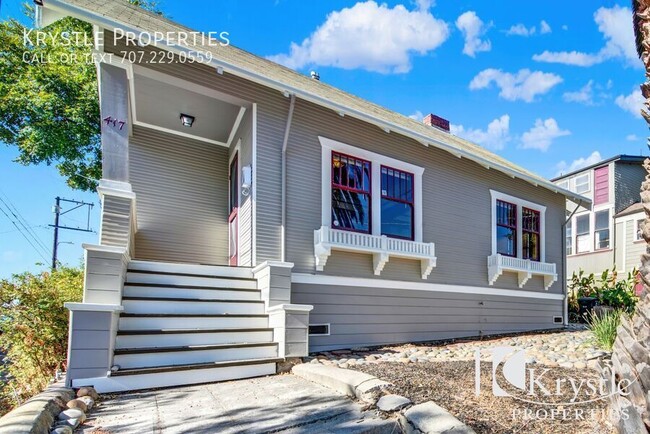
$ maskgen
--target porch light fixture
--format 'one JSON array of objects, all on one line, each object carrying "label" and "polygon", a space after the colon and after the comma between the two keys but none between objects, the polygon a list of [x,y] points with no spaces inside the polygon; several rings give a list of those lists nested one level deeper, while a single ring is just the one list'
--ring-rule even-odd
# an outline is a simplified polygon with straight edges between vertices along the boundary
[{"label": "porch light fixture", "polygon": [[181,122],[183,126],[188,127],[192,127],[193,123],[194,123],[195,117],[193,116],[181,113],[180,116]]}]

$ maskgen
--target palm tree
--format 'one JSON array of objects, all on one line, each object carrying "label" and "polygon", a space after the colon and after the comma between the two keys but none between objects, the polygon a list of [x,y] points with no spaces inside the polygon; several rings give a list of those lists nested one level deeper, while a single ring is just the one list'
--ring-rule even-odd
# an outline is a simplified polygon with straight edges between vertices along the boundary
[{"label": "palm tree", "polygon": [[[617,330],[617,336],[613,347],[612,364],[614,371],[620,376],[638,380],[628,388],[629,395],[616,397],[614,410],[627,409],[630,413],[626,420],[621,419],[617,421],[619,432],[630,433],[650,432],[650,367],[647,359],[650,352],[650,159],[645,159],[644,166],[648,174],[641,186],[640,195],[646,215],[643,232],[643,237],[647,243],[646,252],[642,255],[639,273],[643,286],[637,308],[631,319],[623,319]],[[640,113],[650,125],[649,101],[650,93],[650,0],[633,0],[633,24],[638,54],[646,68],[646,81],[640,87],[646,100],[645,107]]]}]

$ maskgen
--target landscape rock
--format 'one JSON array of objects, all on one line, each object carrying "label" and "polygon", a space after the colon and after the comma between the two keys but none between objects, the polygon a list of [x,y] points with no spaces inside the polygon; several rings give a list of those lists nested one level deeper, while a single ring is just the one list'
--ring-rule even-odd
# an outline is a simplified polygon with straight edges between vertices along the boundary
[{"label": "landscape rock", "polygon": [[407,398],[399,395],[393,394],[385,395],[380,398],[377,403],[377,407],[382,411],[387,412],[391,412],[398,411],[407,406],[411,404],[411,401]]},{"label": "landscape rock", "polygon": [[74,429],[69,426],[58,426],[50,431],[50,434],[73,434],[73,430]]},{"label": "landscape rock", "polygon": [[81,387],[77,392],[77,397],[89,396],[93,399],[96,400],[99,398],[99,394],[97,393],[93,387]]},{"label": "landscape rock", "polygon": [[[88,411],[88,407],[86,403],[80,399],[74,399],[67,402],[67,408],[72,409],[78,409],[84,412]],[[90,398],[88,397],[82,397],[85,398]]]},{"label": "landscape rock", "polygon": [[72,408],[63,411],[57,416],[58,420],[63,420],[78,419],[81,424],[86,420],[85,412],[77,408]]}]

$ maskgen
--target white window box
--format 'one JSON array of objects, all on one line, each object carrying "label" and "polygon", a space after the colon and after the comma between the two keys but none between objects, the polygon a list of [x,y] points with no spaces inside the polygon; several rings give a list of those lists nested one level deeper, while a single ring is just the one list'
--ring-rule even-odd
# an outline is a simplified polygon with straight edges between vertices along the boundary
[{"label": "white window box", "polygon": [[518,284],[521,289],[532,276],[543,276],[545,289],[548,290],[553,283],[557,280],[556,264],[550,263],[539,262],[495,254],[488,257],[488,266],[489,284],[493,285],[496,281],[505,271],[510,272],[516,272],[518,275]]},{"label": "white window box", "polygon": [[373,254],[374,274],[379,276],[390,257],[396,257],[419,260],[421,261],[421,273],[422,279],[426,279],[436,265],[435,248],[434,243],[428,243],[392,238],[387,237],[334,229],[323,225],[319,230],[315,230],[314,237],[314,245],[317,271],[322,271],[332,251],[336,250]]}]

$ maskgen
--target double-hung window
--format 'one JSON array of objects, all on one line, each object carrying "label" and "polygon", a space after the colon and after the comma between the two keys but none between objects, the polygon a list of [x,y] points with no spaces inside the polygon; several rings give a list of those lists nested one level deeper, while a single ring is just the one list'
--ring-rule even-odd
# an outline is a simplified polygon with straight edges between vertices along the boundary
[{"label": "double-hung window", "polygon": [[540,212],[535,210],[524,207],[522,210],[522,235],[523,255],[523,259],[529,259],[535,261],[540,261]]},{"label": "double-hung window", "polygon": [[588,192],[591,190],[590,181],[590,176],[588,172],[584,174],[576,177],[575,180],[575,189],[576,193],[581,194]]},{"label": "double-hung window", "polygon": [[514,204],[500,200],[496,200],[496,222],[497,226],[496,230],[497,244],[497,253],[508,256],[515,257],[517,256],[517,206]]},{"label": "double-hung window", "polygon": [[590,251],[590,214],[581,215],[576,218],[576,248],[577,253],[582,253]]},{"label": "double-hung window", "polygon": [[566,255],[571,255],[573,252],[573,243],[572,230],[573,228],[571,222],[569,221],[566,226]]},{"label": "double-hung window", "polygon": [[414,174],[384,166],[381,166],[381,234],[386,236],[410,240],[414,240]]},{"label": "double-hung window", "polygon": [[332,151],[331,166],[332,173],[331,182],[332,224],[333,228],[367,233],[371,232],[371,163],[365,160]]},{"label": "double-hung window", "polygon": [[595,236],[594,244],[596,250],[602,249],[606,249],[610,247],[610,225],[609,210],[603,210],[595,213],[595,227],[594,238]]}]

